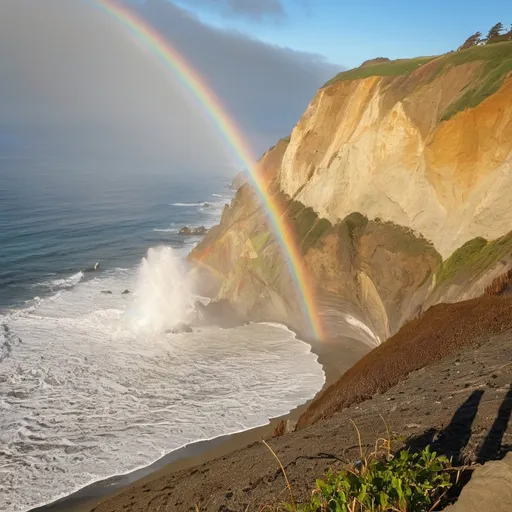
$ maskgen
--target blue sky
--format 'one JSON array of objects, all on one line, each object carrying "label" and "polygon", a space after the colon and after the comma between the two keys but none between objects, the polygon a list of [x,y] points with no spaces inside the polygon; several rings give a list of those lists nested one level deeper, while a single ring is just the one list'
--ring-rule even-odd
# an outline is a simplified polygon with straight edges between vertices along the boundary
[{"label": "blue sky", "polygon": [[[195,12],[202,20],[220,27],[235,29],[276,45],[289,47],[294,49],[322,54],[331,61],[350,67],[358,66],[362,61],[379,56],[394,58],[439,54],[455,49],[470,35],[478,30],[484,33],[499,20],[508,28],[512,22],[512,2],[504,0],[467,1],[453,0],[431,0],[424,2],[412,0],[359,0],[352,2],[341,0],[281,0],[282,12],[259,17],[242,15],[218,9],[219,3],[251,5],[260,0],[176,0],[177,3]],[[278,0],[267,0],[268,4],[277,5]]]}]

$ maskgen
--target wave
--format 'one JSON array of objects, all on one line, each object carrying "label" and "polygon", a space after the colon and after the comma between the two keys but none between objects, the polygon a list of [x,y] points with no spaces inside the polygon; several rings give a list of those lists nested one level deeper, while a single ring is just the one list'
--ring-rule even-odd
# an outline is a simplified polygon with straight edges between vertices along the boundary
[{"label": "wave", "polygon": [[202,209],[209,209],[213,207],[217,207],[221,206],[223,207],[229,199],[219,195],[214,196],[226,200],[220,201],[200,201],[192,203],[171,203],[170,206],[191,208],[194,207]]},{"label": "wave", "polygon": [[178,233],[176,229],[174,228],[153,228],[153,231],[156,232],[172,233],[176,234]]},{"label": "wave", "polygon": [[[174,303],[172,297],[186,297],[173,265],[180,265],[169,249],[157,249],[150,252],[137,274],[136,269],[108,271],[44,300],[34,308],[22,310],[0,320],[0,345],[5,345],[0,384],[0,408],[4,407],[8,414],[0,415],[0,430],[15,441],[6,448],[8,456],[2,461],[7,472],[0,474],[0,510],[20,512],[55,500],[98,480],[134,471],[187,444],[234,433],[268,423],[268,419],[282,415],[312,397],[324,384],[324,374],[309,346],[299,340],[283,326],[256,324],[230,329],[203,326],[190,333],[167,333],[169,310],[179,321],[187,316],[187,304]],[[46,408],[40,409],[41,397],[52,396]],[[37,489],[26,483],[37,480]]]},{"label": "wave", "polygon": [[52,291],[60,289],[67,289],[77,285],[83,279],[84,275],[84,271],[80,271],[66,278],[51,279],[51,280],[40,282],[35,284],[34,287],[41,288],[46,288]]}]

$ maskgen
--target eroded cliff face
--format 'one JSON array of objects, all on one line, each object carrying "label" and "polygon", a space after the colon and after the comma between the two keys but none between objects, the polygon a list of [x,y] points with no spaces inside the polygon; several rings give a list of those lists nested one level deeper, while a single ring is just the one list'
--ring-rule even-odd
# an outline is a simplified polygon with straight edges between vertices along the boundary
[{"label": "eroded cliff face", "polygon": [[496,92],[476,106],[442,120],[480,73],[482,64],[475,62],[454,67],[436,76],[440,64],[434,60],[406,76],[384,77],[377,76],[356,80],[341,80],[319,91],[293,132],[279,172],[279,185],[285,193],[311,207],[321,216],[335,223],[355,211],[362,212],[370,218],[378,217],[411,228],[431,241],[444,258],[470,239],[480,236],[493,239],[506,233],[512,225],[512,209],[509,204],[512,179],[512,78],[507,78]]},{"label": "eroded cliff face", "polygon": [[[395,76],[371,76],[391,74],[387,67],[397,63],[382,63],[344,74],[318,92],[288,141],[281,141],[261,158],[258,168],[282,204],[287,221],[296,234],[308,274],[315,285],[316,301],[328,339],[346,335],[374,346],[391,336],[405,323],[438,302],[453,302],[478,296],[512,265],[512,210],[512,78],[505,72],[491,74],[490,61],[481,60],[479,54],[465,54],[461,65],[459,55],[405,62],[408,72],[392,69]],[[220,278],[215,300],[226,299],[241,317],[249,319],[282,322],[305,333],[306,327],[293,283],[262,209],[248,184],[244,184],[224,212],[220,223],[189,256]],[[512,43],[497,49],[509,59],[512,70]]]},{"label": "eroded cliff face", "polygon": [[[359,213],[353,213],[344,220],[333,225],[299,202],[283,197],[288,222],[300,236],[301,250],[307,272],[315,284],[315,301],[321,316],[327,338],[348,337],[362,341],[370,346],[376,346],[399,328],[405,320],[416,315],[425,301],[435,273],[441,265],[441,257],[429,242],[416,236],[409,230],[389,222],[371,221]],[[266,216],[249,185],[244,185],[238,192],[232,203],[225,208],[220,225],[213,229],[191,254],[190,258],[219,277],[221,285],[216,294],[216,300],[227,300],[240,317],[252,320],[283,322],[307,335],[308,329],[303,316],[297,291],[279,247],[268,225]]]}]

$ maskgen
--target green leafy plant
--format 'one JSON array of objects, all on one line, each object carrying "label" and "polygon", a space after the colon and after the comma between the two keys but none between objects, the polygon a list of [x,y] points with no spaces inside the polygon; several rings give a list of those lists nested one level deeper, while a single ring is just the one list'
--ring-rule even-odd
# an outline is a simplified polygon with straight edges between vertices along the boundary
[{"label": "green leafy plant", "polygon": [[331,469],[327,472],[325,480],[317,480],[310,502],[301,506],[286,505],[285,509],[290,511],[313,512],[428,512],[438,505],[451,486],[450,461],[444,456],[438,455],[428,447],[418,453],[412,453],[408,450],[403,450],[394,457],[389,453],[384,456],[373,455],[368,459],[357,461],[348,468],[335,473]]}]

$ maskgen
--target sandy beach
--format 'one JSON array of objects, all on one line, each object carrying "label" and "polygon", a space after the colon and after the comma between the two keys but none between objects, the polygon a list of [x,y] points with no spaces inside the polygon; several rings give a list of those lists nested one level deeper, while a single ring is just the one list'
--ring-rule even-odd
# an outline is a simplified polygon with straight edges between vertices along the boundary
[{"label": "sandy beach", "polygon": [[[157,479],[204,463],[224,456],[258,441],[271,437],[277,425],[284,420],[297,420],[310,402],[306,402],[285,415],[271,420],[268,424],[260,427],[231,435],[219,437],[212,440],[196,442],[169,453],[151,465],[136,471],[96,482],[68,496],[53,503],[30,510],[33,512],[62,512],[66,511],[81,512],[88,512],[106,498],[110,498],[117,493],[125,491],[132,486],[139,486]],[[325,375],[324,389],[334,382],[359,359],[370,350],[370,347],[360,342],[346,338],[340,338],[322,342],[311,342],[311,349],[318,357],[318,362],[322,365]]]}]

